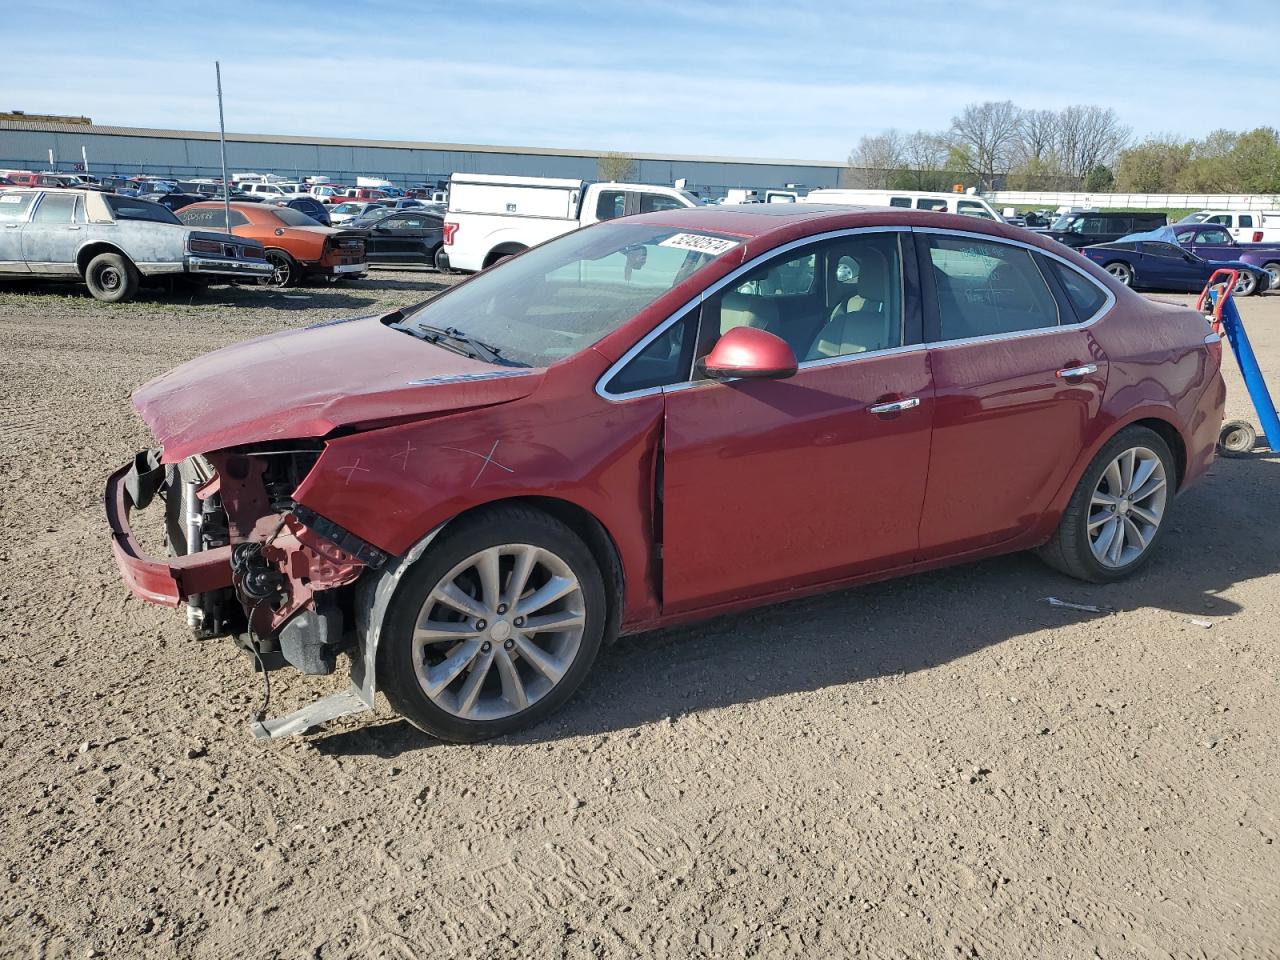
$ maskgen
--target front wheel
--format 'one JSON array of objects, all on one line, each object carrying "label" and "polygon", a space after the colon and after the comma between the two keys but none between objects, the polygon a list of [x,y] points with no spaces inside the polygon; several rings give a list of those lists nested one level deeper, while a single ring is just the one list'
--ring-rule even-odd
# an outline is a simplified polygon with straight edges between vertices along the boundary
[{"label": "front wheel", "polygon": [[1280,292],[1280,262],[1269,262],[1263,265],[1263,268],[1270,278],[1269,286],[1269,290],[1276,292]]},{"label": "front wheel", "polygon": [[539,722],[569,699],[588,672],[602,642],[607,610],[602,576],[589,549],[573,531],[545,513],[522,507],[507,507],[465,519],[446,531],[404,578],[389,610],[388,629],[378,651],[380,684],[394,709],[417,727],[446,741],[473,742],[513,732]]},{"label": "front wheel", "polygon": [[1175,471],[1173,457],[1166,442],[1152,430],[1137,425],[1126,428],[1106,443],[1082,476],[1051,540],[1038,552],[1049,565],[1077,579],[1100,583],[1123,579],[1147,562],[1164,531],[1167,509],[1172,499]]},{"label": "front wheel", "polygon": [[1126,287],[1132,287],[1134,276],[1133,270],[1128,264],[1121,262],[1114,262],[1106,265],[1105,269],[1110,274],[1118,281]]}]

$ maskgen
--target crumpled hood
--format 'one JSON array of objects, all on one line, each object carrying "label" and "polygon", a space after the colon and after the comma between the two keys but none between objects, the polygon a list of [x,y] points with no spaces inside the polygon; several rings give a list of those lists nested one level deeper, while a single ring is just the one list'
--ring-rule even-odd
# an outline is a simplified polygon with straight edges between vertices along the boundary
[{"label": "crumpled hood", "polygon": [[174,464],[194,454],[265,441],[322,437],[339,427],[383,424],[453,410],[492,405],[529,395],[542,380],[543,370],[498,366],[469,358],[424,342],[369,317],[325,323],[283,332],[232,345],[186,363],[140,387],[133,395],[134,405],[164,449],[163,461]]}]

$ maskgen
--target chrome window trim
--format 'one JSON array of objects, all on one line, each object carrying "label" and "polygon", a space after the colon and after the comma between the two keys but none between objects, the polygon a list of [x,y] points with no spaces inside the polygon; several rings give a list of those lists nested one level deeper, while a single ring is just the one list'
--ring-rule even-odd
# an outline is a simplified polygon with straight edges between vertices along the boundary
[{"label": "chrome window trim", "polygon": [[[732,271],[708,287],[651,330],[609,367],[596,381],[595,393],[606,401],[618,402],[702,384],[718,383],[730,381],[688,381],[615,394],[608,391],[605,386],[624,366],[655,339],[686,315],[688,311],[701,304],[737,279],[766,261],[806,245],[820,243],[827,240],[873,233],[912,233],[909,226],[885,225],[839,229],[797,239],[765,251]],[[798,364],[798,369],[807,369],[814,365],[826,365],[835,362],[921,348],[921,343],[845,356],[805,361]],[[900,270],[900,282],[906,281]]]}]

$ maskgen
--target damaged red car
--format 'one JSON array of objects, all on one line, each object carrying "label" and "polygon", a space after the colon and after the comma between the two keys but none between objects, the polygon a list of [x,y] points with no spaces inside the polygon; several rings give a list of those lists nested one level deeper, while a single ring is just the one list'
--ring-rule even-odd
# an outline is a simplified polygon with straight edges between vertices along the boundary
[{"label": "damaged red car", "polygon": [[[139,598],[185,610],[198,635],[232,637],[266,670],[287,666],[322,675],[349,658],[352,688],[254,727],[261,737],[289,734],[373,704],[377,690],[411,723],[449,741],[479,740],[534,724],[566,701],[583,680],[602,645],[622,634],[1001,553],[1033,549],[1058,570],[1089,581],[1112,581],[1141,568],[1161,540],[1175,495],[1201,477],[1213,458],[1224,406],[1220,341],[1197,311],[1143,299],[1073,252],[1000,224],[914,210],[762,205],[663,211],[599,224],[531,249],[416,308],[283,332],[198,358],[138,389],[133,402],[159,442],[109,478],[105,503],[120,571]],[[131,531],[130,513],[162,500],[170,557],[146,556]]]}]

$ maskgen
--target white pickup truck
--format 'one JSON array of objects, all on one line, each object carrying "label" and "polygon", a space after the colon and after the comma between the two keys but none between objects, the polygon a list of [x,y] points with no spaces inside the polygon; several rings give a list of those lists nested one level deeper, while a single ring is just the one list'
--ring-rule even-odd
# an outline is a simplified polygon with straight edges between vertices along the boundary
[{"label": "white pickup truck", "polygon": [[1178,223],[1200,223],[1224,226],[1238,244],[1262,243],[1280,243],[1280,210],[1255,211],[1225,210],[1201,210],[1183,217]]},{"label": "white pickup truck", "polygon": [[450,269],[471,272],[482,270],[505,258],[553,238],[597,222],[640,213],[700,205],[696,196],[672,187],[627,183],[601,183],[570,179],[464,174],[456,173],[451,177],[443,240]]}]

